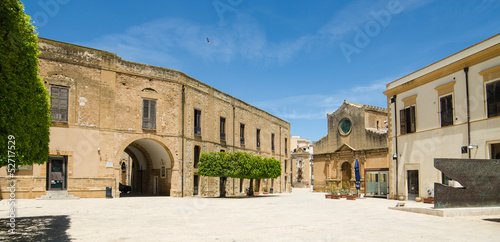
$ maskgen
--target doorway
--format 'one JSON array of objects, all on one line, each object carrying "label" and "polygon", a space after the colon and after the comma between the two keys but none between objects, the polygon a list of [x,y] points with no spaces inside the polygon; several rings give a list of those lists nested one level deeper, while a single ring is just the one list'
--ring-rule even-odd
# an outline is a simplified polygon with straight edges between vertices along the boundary
[{"label": "doorway", "polygon": [[491,150],[491,154],[490,159],[500,159],[500,143],[495,143],[497,144],[491,144],[490,149]]},{"label": "doorway", "polygon": [[199,181],[199,177],[198,175],[194,175],[193,180],[193,195],[198,195],[199,193],[199,183],[198,179]]},{"label": "doorway", "polygon": [[415,200],[417,196],[418,198],[419,196],[419,187],[418,170],[409,170],[407,171],[407,175],[408,195],[408,200]]},{"label": "doorway", "polygon": [[375,196],[386,197],[388,192],[388,180],[389,172],[387,171],[367,171],[365,176],[366,180],[366,195],[369,196]]},{"label": "doorway", "polygon": [[46,168],[46,191],[53,190],[67,190],[67,156],[50,156]]},{"label": "doorway", "polygon": [[344,162],[341,167],[342,183],[342,187],[347,187],[349,190],[350,188],[350,182],[352,173],[351,170],[351,166],[348,162]]}]

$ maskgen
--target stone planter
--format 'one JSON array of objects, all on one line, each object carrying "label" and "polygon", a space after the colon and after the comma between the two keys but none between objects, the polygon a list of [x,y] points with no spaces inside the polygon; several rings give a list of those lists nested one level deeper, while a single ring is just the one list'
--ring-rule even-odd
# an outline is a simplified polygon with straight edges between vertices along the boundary
[{"label": "stone planter", "polygon": [[335,194],[331,195],[332,197],[330,198],[335,199],[340,199],[341,197],[341,195]]},{"label": "stone planter", "polygon": [[423,198],[424,203],[427,203],[434,204],[434,198],[430,197],[432,198]]},{"label": "stone planter", "polygon": [[347,200],[356,200],[357,195],[347,195],[346,199],[347,197]]},{"label": "stone planter", "polygon": [[325,198],[328,199],[333,199],[331,198],[335,195],[331,194],[325,194]]},{"label": "stone planter", "polygon": [[346,198],[347,196],[347,194],[341,194],[341,196],[340,194],[341,198]]}]

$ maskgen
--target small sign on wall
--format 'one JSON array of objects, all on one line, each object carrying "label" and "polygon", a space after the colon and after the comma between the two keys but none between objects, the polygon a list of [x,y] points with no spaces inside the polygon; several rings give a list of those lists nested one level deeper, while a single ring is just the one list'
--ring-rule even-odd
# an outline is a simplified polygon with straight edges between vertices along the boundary
[{"label": "small sign on wall", "polygon": [[113,162],[106,162],[106,168],[112,168],[113,166]]}]

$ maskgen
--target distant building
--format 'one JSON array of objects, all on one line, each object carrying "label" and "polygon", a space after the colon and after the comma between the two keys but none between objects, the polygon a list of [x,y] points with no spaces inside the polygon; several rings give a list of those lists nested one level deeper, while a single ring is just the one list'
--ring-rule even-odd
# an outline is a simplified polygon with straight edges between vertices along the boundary
[{"label": "distant building", "polygon": [[361,180],[361,187],[360,192],[368,196],[378,196],[387,197],[388,189],[389,168],[387,160],[387,109],[365,105],[356,104],[345,101],[334,113],[327,115],[328,119],[328,135],[314,143],[313,167],[314,179],[314,191],[324,192],[327,186],[332,184],[340,187],[345,186],[355,193],[355,175],[354,168],[356,157],[359,161]]},{"label": "distant building", "polygon": [[[56,193],[60,195],[74,195],[80,197],[105,197],[110,188],[113,197],[120,197],[119,184],[128,185],[133,194],[175,196],[216,196],[219,192],[219,178],[201,176],[197,173],[199,157],[202,152],[221,151],[242,151],[274,158],[282,162],[283,174],[275,179],[258,179],[254,182],[256,191],[272,188],[274,193],[291,192],[290,174],[285,172],[290,160],[290,124],[279,118],[175,70],[127,61],[113,53],[47,39],[39,38],[40,74],[51,96],[52,126],[50,130],[49,156],[46,164],[20,167],[16,175],[16,198],[35,198]],[[227,179],[226,190],[227,195],[240,194],[249,186],[249,179]],[[0,170],[1,198],[9,197],[7,169]]]},{"label": "distant building", "polygon": [[447,176],[434,167],[434,158],[459,158],[500,159],[500,34],[490,38],[412,73],[387,84],[387,89],[384,93],[387,97],[389,113],[389,132],[390,190],[390,196],[394,198],[402,196],[404,199],[413,200],[418,197],[433,197],[434,183],[440,183],[454,185]]},{"label": "distant building", "polygon": [[310,187],[312,179],[312,170],[311,170],[313,150],[313,146],[310,140],[306,139],[300,138],[300,136],[292,136],[291,141],[291,146],[292,150],[291,154],[292,174],[291,172],[292,180],[292,186],[300,188],[301,187]]}]

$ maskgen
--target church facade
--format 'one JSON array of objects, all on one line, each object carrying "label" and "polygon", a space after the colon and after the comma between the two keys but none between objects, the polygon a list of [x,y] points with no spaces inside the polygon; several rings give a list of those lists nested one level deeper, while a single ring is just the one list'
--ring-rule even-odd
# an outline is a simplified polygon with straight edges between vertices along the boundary
[{"label": "church facade", "polygon": [[357,104],[345,101],[334,113],[327,115],[328,119],[328,134],[318,141],[314,143],[313,168],[314,184],[313,189],[317,192],[325,192],[328,186],[335,185],[340,188],[345,187],[353,193],[356,192],[356,184],[354,167],[357,158],[359,163],[361,180],[360,181],[360,192],[368,196],[374,196],[387,197],[389,182],[389,168],[387,158],[388,147],[387,144],[387,110],[383,108]]}]

